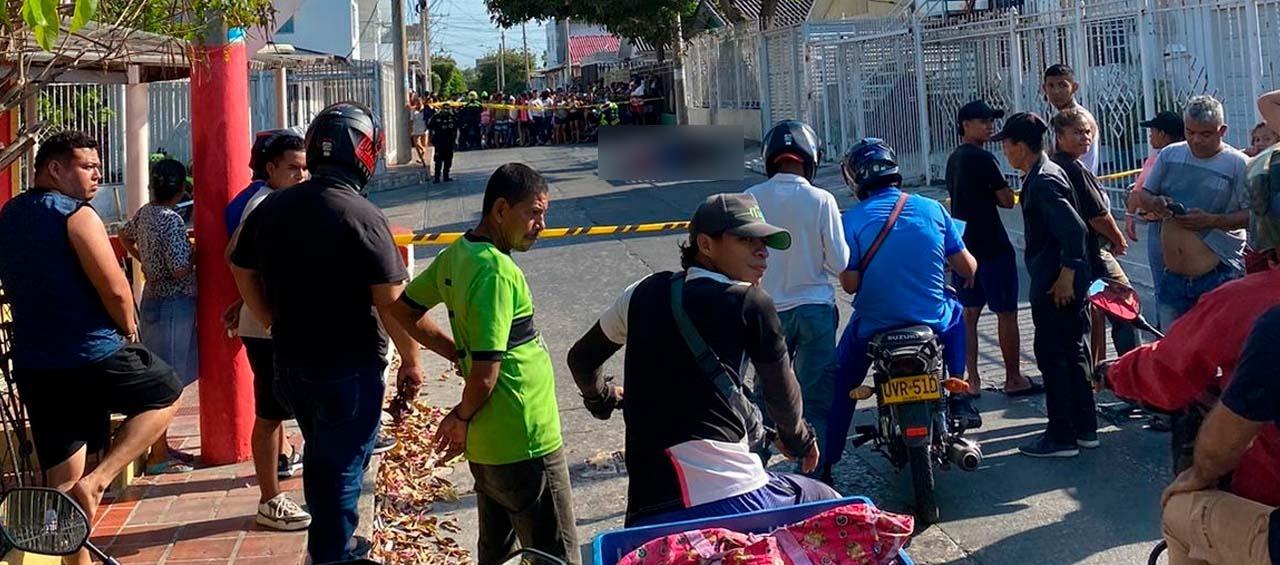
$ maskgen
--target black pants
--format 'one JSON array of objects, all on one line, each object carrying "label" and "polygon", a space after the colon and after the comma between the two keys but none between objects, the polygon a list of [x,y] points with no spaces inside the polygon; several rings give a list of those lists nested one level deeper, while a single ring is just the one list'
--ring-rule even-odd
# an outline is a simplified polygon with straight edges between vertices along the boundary
[{"label": "black pants", "polygon": [[447,179],[449,176],[453,161],[454,151],[454,144],[448,144],[446,145],[439,145],[435,146],[434,157],[433,159],[434,163],[433,175],[435,180],[439,180],[442,174]]},{"label": "black pants", "polygon": [[1093,393],[1090,379],[1092,358],[1089,347],[1090,319],[1088,308],[1082,300],[1076,300],[1063,307],[1058,307],[1050,300],[1033,301],[1031,307],[1034,329],[1034,353],[1044,381],[1046,404],[1049,421],[1046,432],[1053,440],[1073,444],[1083,434],[1097,432],[1097,421]]},{"label": "black pants", "polygon": [[476,502],[479,520],[478,565],[496,565],[515,549],[517,540],[520,546],[541,550],[574,565],[581,563],[578,546],[568,467],[562,448],[542,457],[505,465],[485,465],[472,462],[470,468],[475,480]]}]

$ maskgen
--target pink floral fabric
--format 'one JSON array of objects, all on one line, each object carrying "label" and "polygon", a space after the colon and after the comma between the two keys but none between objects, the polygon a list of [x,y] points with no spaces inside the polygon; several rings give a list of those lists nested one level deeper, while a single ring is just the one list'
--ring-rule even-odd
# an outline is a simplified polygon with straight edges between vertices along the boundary
[{"label": "pink floral fabric", "polygon": [[870,504],[854,503],[829,510],[799,523],[784,527],[766,535],[740,533],[721,528],[695,530],[674,534],[650,541],[622,558],[618,565],[832,565],[838,564],[889,565],[898,562],[897,555],[908,541],[914,527],[914,517],[881,511]]}]

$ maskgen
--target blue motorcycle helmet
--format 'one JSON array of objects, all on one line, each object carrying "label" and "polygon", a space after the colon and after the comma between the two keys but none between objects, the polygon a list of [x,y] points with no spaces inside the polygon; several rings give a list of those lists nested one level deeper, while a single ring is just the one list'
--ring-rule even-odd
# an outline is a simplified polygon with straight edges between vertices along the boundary
[{"label": "blue motorcycle helmet", "polygon": [[864,138],[851,147],[842,160],[841,169],[844,180],[854,191],[859,199],[864,199],[874,190],[900,184],[902,180],[895,152],[886,142],[878,138]]}]

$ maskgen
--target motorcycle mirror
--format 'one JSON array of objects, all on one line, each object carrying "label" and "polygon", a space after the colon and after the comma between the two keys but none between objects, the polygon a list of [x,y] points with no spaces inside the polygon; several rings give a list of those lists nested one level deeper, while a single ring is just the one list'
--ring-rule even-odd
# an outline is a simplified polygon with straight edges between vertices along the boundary
[{"label": "motorcycle mirror", "polygon": [[1089,288],[1088,297],[1091,304],[1116,319],[1128,322],[1136,321],[1140,315],[1140,300],[1136,291],[1131,287],[1117,283],[1110,283],[1102,279],[1098,279],[1093,281]]},{"label": "motorcycle mirror", "polygon": [[524,548],[510,555],[500,563],[502,565],[564,565],[565,562],[544,552],[530,548]]},{"label": "motorcycle mirror", "polygon": [[54,489],[37,487],[17,487],[6,492],[0,502],[0,531],[11,546],[26,553],[60,556],[71,555],[79,550],[89,538],[89,521],[81,507],[67,494]]}]

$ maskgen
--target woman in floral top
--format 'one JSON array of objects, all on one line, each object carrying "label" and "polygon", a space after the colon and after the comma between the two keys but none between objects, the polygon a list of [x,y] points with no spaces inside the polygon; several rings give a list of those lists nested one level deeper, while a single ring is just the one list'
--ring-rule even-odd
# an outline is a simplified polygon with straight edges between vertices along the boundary
[{"label": "woman in floral top", "polygon": [[[146,281],[141,301],[140,336],[147,348],[173,367],[184,387],[194,382],[197,376],[198,358],[195,326],[196,294],[194,257],[185,223],[175,208],[186,193],[186,166],[176,160],[166,159],[153,164],[150,182],[152,201],[140,209],[121,231],[121,242],[133,257],[141,262]],[[145,469],[148,474],[189,472],[191,456],[171,449],[168,445],[166,432],[153,447]]]}]

